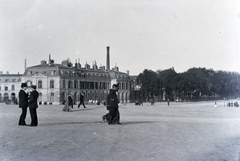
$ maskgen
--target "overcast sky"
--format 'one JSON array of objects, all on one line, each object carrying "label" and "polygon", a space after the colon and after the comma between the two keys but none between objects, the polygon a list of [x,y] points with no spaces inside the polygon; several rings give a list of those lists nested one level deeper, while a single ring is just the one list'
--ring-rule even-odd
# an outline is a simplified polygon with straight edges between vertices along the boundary
[{"label": "overcast sky", "polygon": [[24,72],[24,60],[27,59],[27,66],[39,65],[41,60],[48,60],[49,53],[56,63],[60,63],[68,58],[74,63],[78,57],[83,67],[86,62],[91,65],[95,59],[98,66],[102,65],[106,65],[106,46],[110,46],[110,63],[111,69],[116,64],[122,72],[130,71],[130,75],[136,75],[140,73],[145,69],[150,69],[154,71],[167,69],[174,67],[177,72],[183,72],[192,67],[205,67],[209,69],[240,72],[240,0],[14,0],[0,0],[0,71],[4,72],[8,71],[12,74]]}]

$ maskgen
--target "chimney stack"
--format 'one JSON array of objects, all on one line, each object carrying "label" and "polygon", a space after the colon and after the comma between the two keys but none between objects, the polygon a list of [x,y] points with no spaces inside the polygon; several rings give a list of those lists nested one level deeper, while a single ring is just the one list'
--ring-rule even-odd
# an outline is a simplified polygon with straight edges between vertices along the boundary
[{"label": "chimney stack", "polygon": [[109,54],[110,47],[109,46],[105,47],[107,48],[107,53],[106,66],[107,70],[110,70],[110,52]]}]

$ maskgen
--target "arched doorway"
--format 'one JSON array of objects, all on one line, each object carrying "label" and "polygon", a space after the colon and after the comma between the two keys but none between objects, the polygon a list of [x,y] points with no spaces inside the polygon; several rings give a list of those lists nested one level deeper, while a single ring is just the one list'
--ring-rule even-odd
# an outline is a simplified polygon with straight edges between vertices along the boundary
[{"label": "arched doorway", "polygon": [[76,104],[77,98],[77,93],[75,92],[73,96],[73,100],[74,104]]},{"label": "arched doorway", "polygon": [[38,102],[42,102],[42,93],[39,93]]},{"label": "arched doorway", "polygon": [[60,97],[61,101],[60,99],[61,103],[63,103],[64,104],[66,100],[65,99],[65,92],[62,92],[61,95],[61,99]]},{"label": "arched doorway", "polygon": [[9,100],[9,95],[10,94],[6,93],[4,95],[4,102],[10,101]]},{"label": "arched doorway", "polygon": [[50,95],[50,103],[53,103],[54,101],[54,95],[53,91]]},{"label": "arched doorway", "polygon": [[16,103],[16,94],[14,93],[11,94],[11,99],[13,103]]}]

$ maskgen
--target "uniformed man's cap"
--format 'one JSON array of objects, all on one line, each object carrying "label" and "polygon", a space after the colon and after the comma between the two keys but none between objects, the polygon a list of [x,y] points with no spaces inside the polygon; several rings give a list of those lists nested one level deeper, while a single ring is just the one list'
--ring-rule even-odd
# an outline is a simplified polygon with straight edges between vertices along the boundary
[{"label": "uniformed man's cap", "polygon": [[34,85],[30,86],[34,89],[36,89],[36,85]]},{"label": "uniformed man's cap", "polygon": [[119,87],[118,84],[113,84],[112,88],[113,87],[119,88],[117,87]]}]

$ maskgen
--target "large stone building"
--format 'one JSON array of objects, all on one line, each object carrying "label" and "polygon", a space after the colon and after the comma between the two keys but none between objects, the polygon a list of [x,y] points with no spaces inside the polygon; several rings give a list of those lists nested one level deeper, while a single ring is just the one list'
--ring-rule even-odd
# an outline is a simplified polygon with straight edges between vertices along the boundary
[{"label": "large stone building", "polygon": [[0,102],[7,102],[16,100],[17,96],[18,98],[18,93],[21,88],[22,76],[21,74],[9,74],[7,71],[6,74],[4,74],[1,72],[0,72]]},{"label": "large stone building", "polygon": [[[82,90],[85,94],[85,101],[106,100],[107,95],[113,83],[119,83],[119,87],[118,97],[121,103],[125,103],[129,102],[130,94],[130,79],[129,72],[126,73],[120,72],[118,67],[116,66],[112,69],[110,69],[110,58],[109,47],[107,47],[107,54],[106,69],[105,66],[98,67],[96,62],[93,62],[92,68],[87,62],[83,68],[78,60],[74,66],[69,59],[64,61],[60,64],[54,63],[50,56],[48,61],[42,60],[40,64],[35,66],[27,67],[23,75],[10,75],[0,74],[0,85],[1,100],[8,99],[4,96],[16,94],[16,98],[22,82],[27,82],[28,86],[32,85],[36,85],[38,90],[39,94],[38,102],[48,104],[61,104],[66,101],[68,95],[70,92],[72,96],[75,103],[78,103],[80,98],[80,93]],[[8,79],[8,82],[5,80]]]}]

